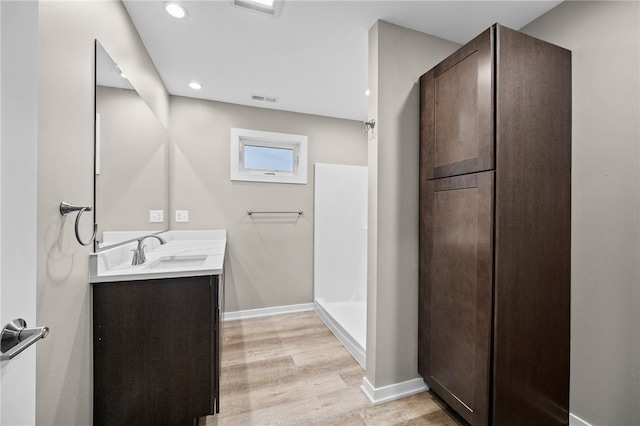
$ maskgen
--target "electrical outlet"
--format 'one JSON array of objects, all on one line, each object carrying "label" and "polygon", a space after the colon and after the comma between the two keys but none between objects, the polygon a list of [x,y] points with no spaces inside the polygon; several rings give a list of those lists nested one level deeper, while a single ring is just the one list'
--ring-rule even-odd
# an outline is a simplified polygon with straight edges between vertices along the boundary
[{"label": "electrical outlet", "polygon": [[160,223],[164,222],[164,217],[163,219],[164,214],[163,210],[150,210],[149,213],[149,222],[152,223]]},{"label": "electrical outlet", "polygon": [[188,210],[176,210],[175,213],[175,221],[177,222],[181,222],[185,223],[189,221],[189,214]]}]

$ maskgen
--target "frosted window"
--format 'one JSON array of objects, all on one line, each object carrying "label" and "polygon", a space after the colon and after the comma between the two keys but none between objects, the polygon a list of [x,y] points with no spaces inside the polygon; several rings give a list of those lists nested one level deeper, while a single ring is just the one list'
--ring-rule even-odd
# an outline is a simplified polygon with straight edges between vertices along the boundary
[{"label": "frosted window", "polygon": [[230,143],[230,180],[235,181],[246,181],[303,184],[307,184],[307,136],[232,128]]},{"label": "frosted window", "polygon": [[290,148],[284,148],[260,146],[248,145],[244,145],[244,169],[280,172],[293,172],[294,149]]}]

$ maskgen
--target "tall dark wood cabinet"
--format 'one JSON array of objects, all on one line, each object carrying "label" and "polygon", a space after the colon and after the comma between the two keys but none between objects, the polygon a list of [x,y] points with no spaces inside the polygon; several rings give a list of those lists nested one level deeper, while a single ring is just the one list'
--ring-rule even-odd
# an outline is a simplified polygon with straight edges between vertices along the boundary
[{"label": "tall dark wood cabinet", "polygon": [[568,425],[569,406],[570,257],[571,151],[571,52],[499,25],[494,25],[421,77],[419,345],[419,372],[433,391],[472,425]]}]

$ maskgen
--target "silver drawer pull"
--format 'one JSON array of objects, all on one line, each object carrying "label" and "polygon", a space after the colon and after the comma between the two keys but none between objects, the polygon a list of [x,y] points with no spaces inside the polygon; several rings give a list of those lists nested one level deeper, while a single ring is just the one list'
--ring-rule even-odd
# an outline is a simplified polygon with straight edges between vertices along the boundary
[{"label": "silver drawer pull", "polygon": [[19,318],[13,320],[6,324],[2,331],[0,338],[0,361],[10,360],[37,341],[47,336],[49,332],[48,327],[38,327],[28,328],[25,319]]}]

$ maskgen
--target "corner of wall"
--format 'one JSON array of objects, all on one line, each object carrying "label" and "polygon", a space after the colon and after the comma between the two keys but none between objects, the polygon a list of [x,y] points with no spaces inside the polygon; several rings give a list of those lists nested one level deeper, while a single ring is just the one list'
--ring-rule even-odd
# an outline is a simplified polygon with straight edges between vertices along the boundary
[{"label": "corner of wall", "polygon": [[418,216],[419,89],[418,82],[420,76],[458,48],[458,44],[379,20],[369,31],[369,118],[376,118],[375,135],[369,141],[369,162],[368,299],[367,364],[366,379],[374,389],[392,386],[412,380],[420,380],[417,371]]}]

